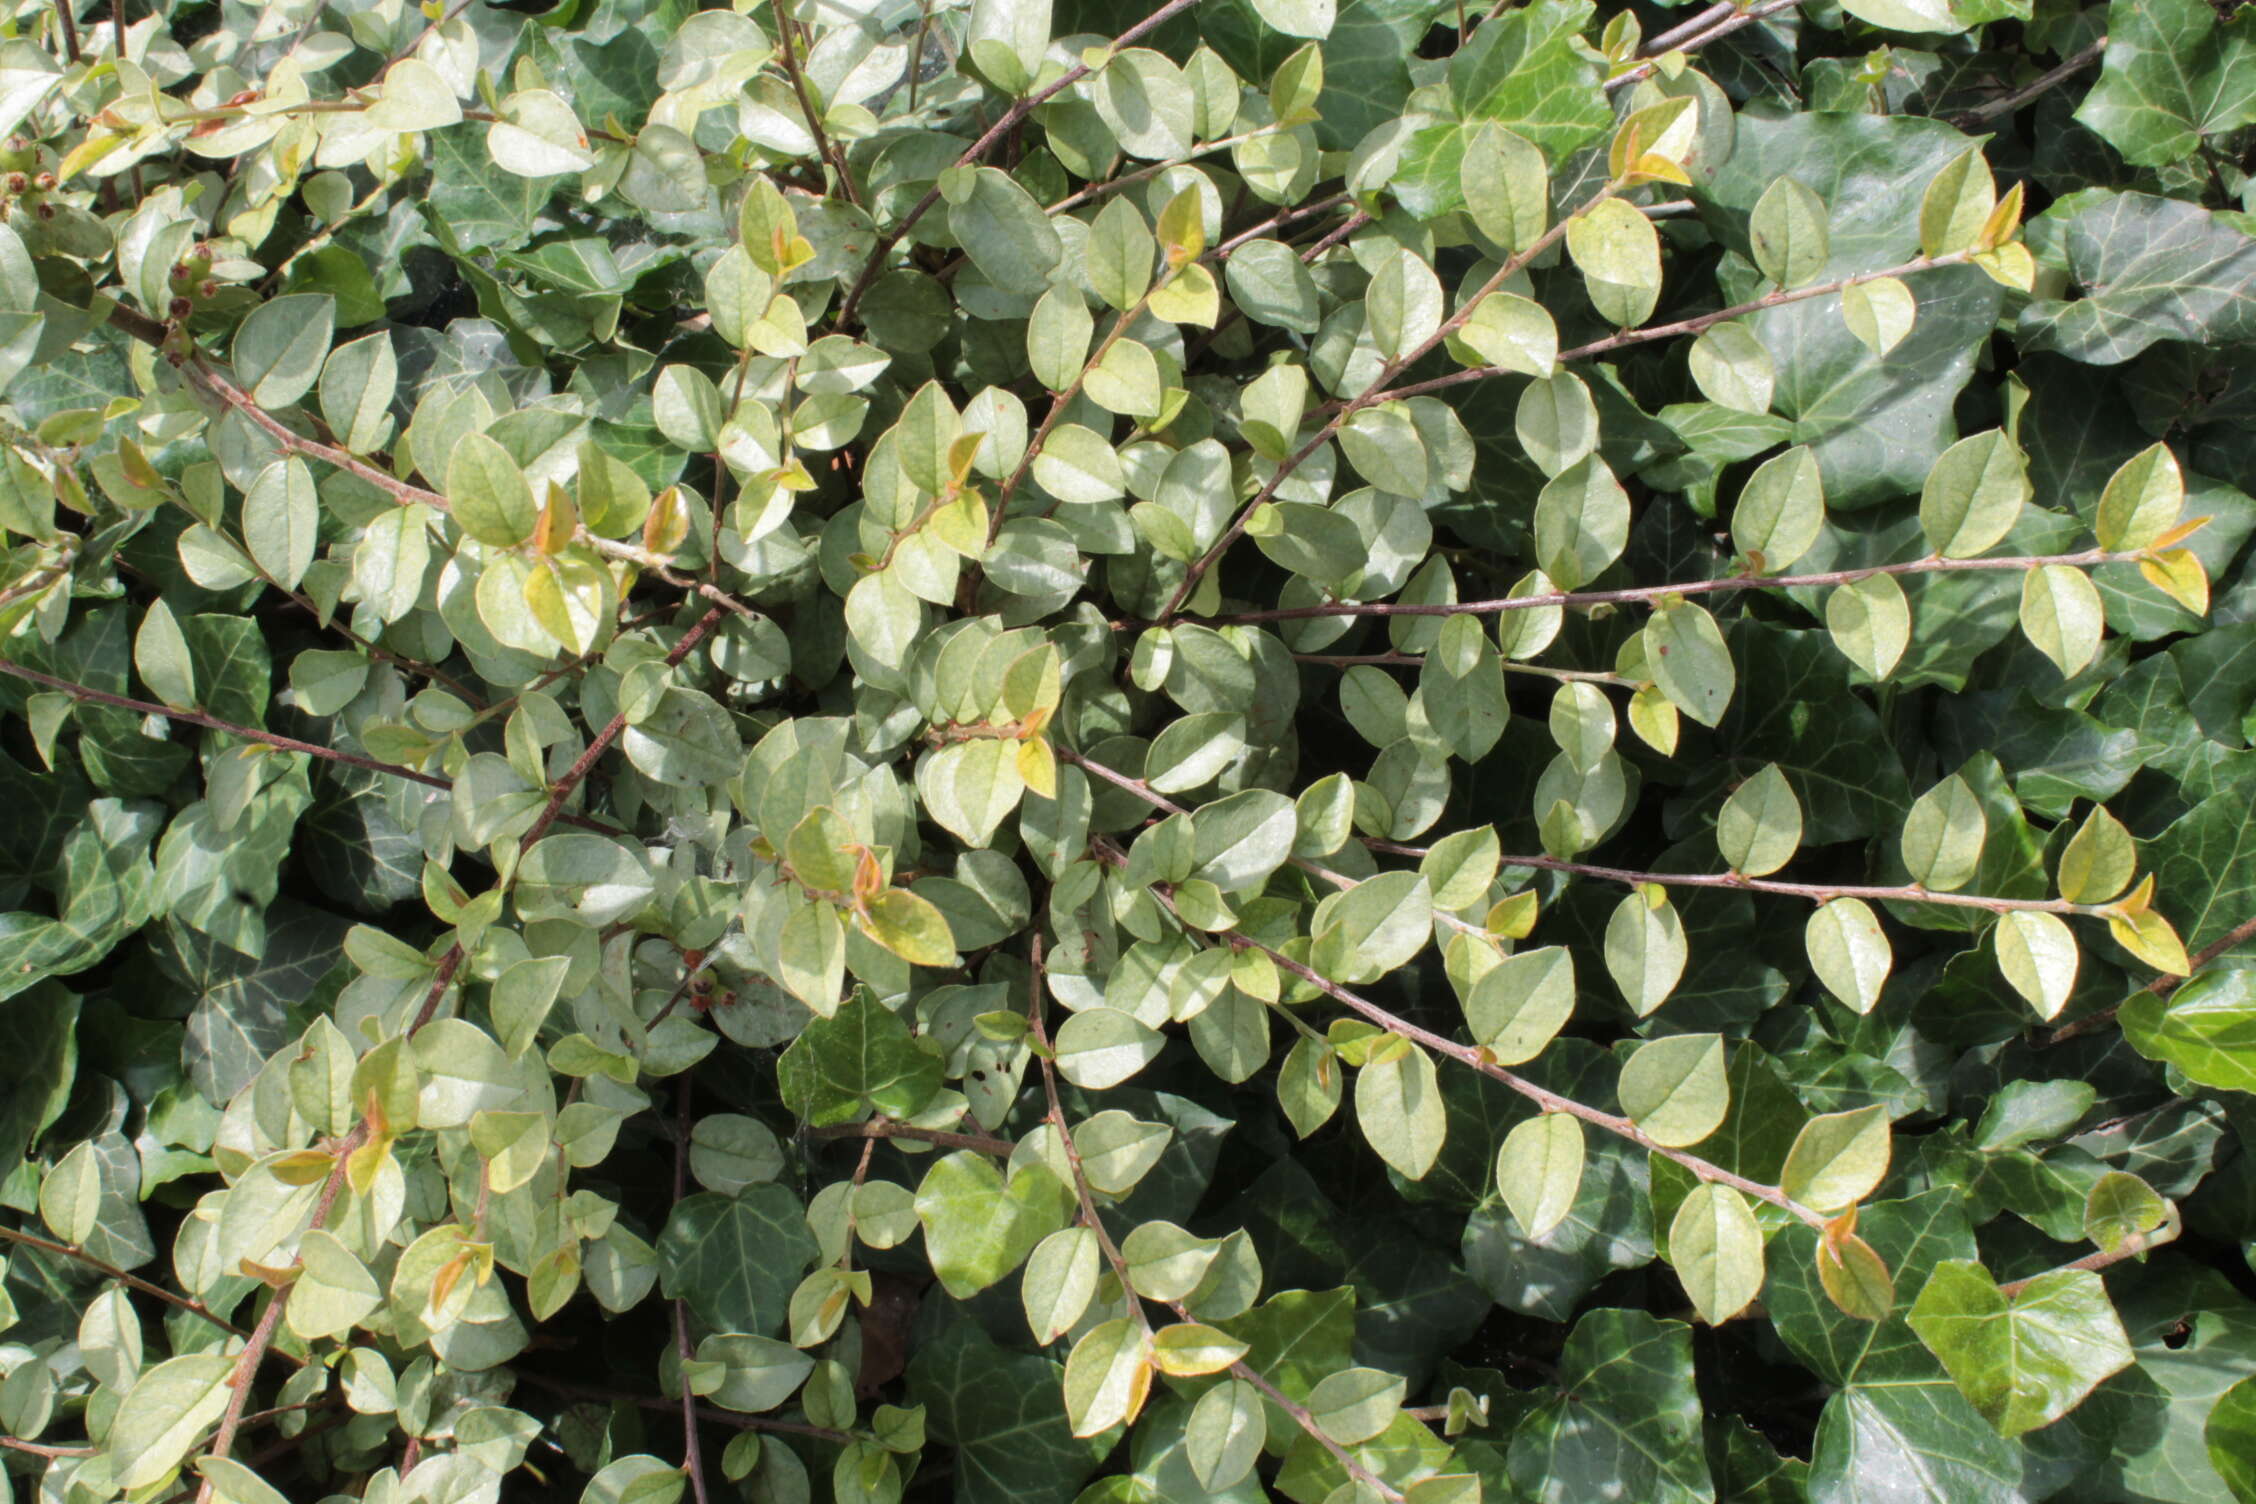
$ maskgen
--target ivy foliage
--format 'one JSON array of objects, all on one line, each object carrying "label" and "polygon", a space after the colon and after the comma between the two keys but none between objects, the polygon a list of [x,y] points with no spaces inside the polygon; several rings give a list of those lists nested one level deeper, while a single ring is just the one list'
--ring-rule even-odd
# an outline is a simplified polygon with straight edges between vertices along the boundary
[{"label": "ivy foliage", "polygon": [[2256,11],[2194,0],[1749,0],[1706,7],[1401,0],[943,0],[695,6],[687,0],[18,0],[0,57],[0,1495],[55,1500],[1083,1501],[2169,1501],[2256,1500],[2256,564],[2256,178]]}]

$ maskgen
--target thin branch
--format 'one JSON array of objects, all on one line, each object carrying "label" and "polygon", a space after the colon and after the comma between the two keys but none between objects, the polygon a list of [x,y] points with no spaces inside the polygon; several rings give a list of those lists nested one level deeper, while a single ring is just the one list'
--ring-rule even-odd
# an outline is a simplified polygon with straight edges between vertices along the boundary
[{"label": "thin branch", "polygon": [[[539,841],[562,816],[562,806],[611,744],[622,734],[627,721],[624,710],[613,717],[551,788],[548,799],[531,826],[519,840],[520,854]],[[424,1001],[409,1029],[411,1036],[434,1018],[466,954],[459,940],[442,956]],[[712,629],[724,612],[717,606],[706,613],[665,656],[668,667],[676,667]]]},{"label": "thin branch", "polygon": [[[1778,1207],[1810,1226],[1823,1229],[1828,1219],[1778,1188],[1738,1175],[1685,1150],[1658,1143],[1627,1117],[1607,1113],[1541,1086],[1489,1060],[1481,1048],[1452,1041],[1397,1016],[1271,946],[1231,929],[1215,936],[1236,950],[1256,950],[1269,957],[1276,966],[1303,980],[1383,1030],[1466,1065],[1506,1085],[1547,1112],[1563,1112],[1682,1165],[1701,1180],[1727,1186]],[[1162,884],[1151,891],[1173,913],[1175,902]]]},{"label": "thin branch", "polygon": [[892,1139],[911,1140],[953,1149],[966,1149],[1006,1159],[1014,1153],[1016,1146],[1007,1140],[985,1135],[924,1128],[882,1117],[878,1117],[859,1123],[830,1125],[806,1130],[808,1138],[819,1140],[861,1140],[872,1141]]},{"label": "thin branch", "polygon": [[116,1280],[130,1288],[173,1305],[236,1337],[248,1337],[246,1330],[216,1313],[199,1300],[175,1293],[94,1256],[78,1246],[0,1226],[0,1240],[72,1260],[107,1278]]},{"label": "thin branch", "polygon": [[1733,11],[1705,29],[1686,34],[1689,25],[1672,29],[1647,46],[1648,60],[1606,80],[1604,87],[1610,93],[1648,77],[1657,69],[1660,56],[1672,51],[1689,53],[1770,16],[1796,7],[1802,0],[1765,0],[1742,11],[1732,7],[1718,7],[1705,14],[1714,15],[1720,10]]},{"label": "thin branch", "polygon": [[[1149,1329],[1125,1259],[1101,1222],[1078,1150],[1066,1120],[1057,1084],[1054,1058],[1044,1021],[1045,991],[1042,936],[1038,927],[1030,939],[1031,981],[1028,1020],[1047,1100],[1047,1119],[1061,1145],[1071,1173],[1079,1205],[1081,1223],[1092,1231],[1118,1280],[1137,1321],[1148,1334]],[[1241,1361],[1232,1364],[1229,1373],[1254,1385],[1295,1419],[1305,1432],[1324,1446],[1356,1483],[1397,1504],[1404,1498],[1325,1432],[1310,1412],[1287,1397],[1265,1378]],[[1182,1320],[1191,1319],[1183,1305],[1167,1302]]]},{"label": "thin branch", "polygon": [[[229,1457],[243,1421],[260,1363],[271,1346],[295,1286],[293,1282],[275,1290],[237,1360],[229,1380],[229,1399],[208,1455],[219,1460]],[[352,1155],[367,1141],[371,1130],[365,1118],[343,1139],[333,1144],[334,1162],[308,1224],[308,1230],[323,1230],[342,1190]],[[210,1504],[216,1480],[207,1473],[197,1490],[198,1504]]]},{"label": "thin branch", "polygon": [[1641,55],[1656,58],[1674,50],[1684,42],[1719,22],[1736,14],[1739,8],[1732,0],[1718,0],[1715,4],[1675,26],[1651,38],[1639,49]]},{"label": "thin branch", "polygon": [[[2165,973],[2157,976],[2138,991],[2166,997],[2223,954],[2256,937],[2256,917],[2251,917],[2191,956],[2188,976],[2181,977]],[[2051,1031],[2036,1041],[2040,1046],[2052,1046],[2097,1030],[2115,1019],[2122,1005],[2118,1003],[2104,1007]]]},{"label": "thin branch", "polygon": [[[222,720],[202,712],[180,710],[155,703],[93,689],[0,659],[0,673],[32,682],[88,703],[128,712],[156,716],[229,734],[260,744],[410,781],[449,792],[454,788],[449,780],[401,765]],[[624,834],[617,827],[577,815],[564,817],[569,824],[606,834]]]},{"label": "thin branch", "polygon": [[[1212,626],[1333,617],[1483,615],[1530,609],[1647,603],[1668,598],[1755,589],[1779,589],[1841,585],[1878,575],[1911,575],[1968,571],[2023,571],[2046,565],[2088,566],[2139,561],[2141,552],[2092,549],[2070,554],[2042,556],[2004,556],[1967,559],[1932,556],[1914,561],[1794,575],[1741,574],[1710,579],[1597,591],[1560,591],[1456,603],[1340,602],[1314,606],[1216,614],[1189,618]],[[1115,630],[1138,630],[1155,623],[1139,620],[1113,622]]]},{"label": "thin branch", "polygon": [[1212,255],[1225,259],[1244,245],[1267,236],[1269,232],[1299,220],[1316,216],[1351,202],[1351,195],[1343,192],[1291,209],[1282,211],[1220,242],[1213,248]]},{"label": "thin branch", "polygon": [[[1800,897],[1817,904],[1845,898],[1977,908],[1996,913],[2031,911],[2085,916],[2102,911],[2100,906],[2076,904],[2064,899],[2014,899],[1931,890],[1915,884],[1887,886],[1799,883],[1749,877],[1736,873],[1694,874],[1636,871],[1543,856],[1507,854],[1500,858],[1500,866],[1542,869],[1630,885],[1646,884],[1729,889]],[[1423,859],[1428,849],[1379,840],[1367,840],[1363,843],[1375,852]]]},{"label": "thin branch", "polygon": [[0,1449],[50,1459],[75,1458],[96,1455],[100,1449],[91,1445],[66,1446],[38,1443],[6,1435],[0,1435]]},{"label": "thin branch", "polygon": [[1196,144],[1187,155],[1155,163],[1101,182],[1092,183],[1045,208],[1045,215],[1054,216],[1210,154],[1277,133],[1286,127],[1271,123],[1234,135]]},{"label": "thin branch", "polygon": [[1615,188],[1609,184],[1572,215],[1565,216],[1544,231],[1527,249],[1511,257],[1454,313],[1418,344],[1389,361],[1365,391],[1343,403],[1310,440],[1281,463],[1241,509],[1216,542],[1187,567],[1184,578],[1160,613],[1161,624],[1171,622],[1191,599],[1205,573],[1242,536],[1254,512],[1269,501],[1284,482],[1358,412],[1383,400],[1385,387],[1467,323],[1487,297],[1565,235],[1575,218],[1611,196]]},{"label": "thin branch", "polygon": [[[295,432],[199,356],[176,365],[184,380],[240,413],[286,451],[316,459],[355,476],[400,502],[420,504],[450,516],[452,505],[444,495],[399,479],[347,451]],[[713,604],[749,619],[766,620],[762,615],[709,581],[690,580],[671,570],[669,561],[633,543],[593,535],[582,525],[573,538],[605,557],[626,561],[647,570],[677,588],[697,594]],[[110,307],[108,321],[141,342],[162,348],[168,335],[167,326],[119,303]]]},{"label": "thin branch", "polygon": [[[1829,282],[1788,289],[1781,288],[1741,304],[1673,322],[1627,330],[1558,353],[1558,364],[1582,360],[1639,344],[1700,332],[1745,315],[1841,292],[1861,284],[1969,262],[1973,252],[1957,251],[1931,257],[1921,256],[1895,266],[1851,275]],[[1490,365],[1469,368],[1379,393],[1369,400],[1394,400],[1428,394],[1510,373],[1510,368]]]},{"label": "thin branch", "polygon": [[[640,1395],[558,1380],[531,1368],[512,1368],[511,1378],[565,1398],[604,1404],[623,1401],[641,1408],[678,1415],[677,1403],[672,1397]],[[719,1424],[741,1429],[805,1436],[842,1445],[850,1444],[857,1438],[849,1432],[798,1422],[785,1421],[700,1405],[696,1407],[696,1418],[701,1422]]]},{"label": "thin branch", "polygon": [[1001,487],[992,512],[987,543],[991,549],[999,535],[1011,501],[1058,422],[1083,389],[1087,379],[1147,309],[1153,297],[1173,280],[1173,268],[1166,269],[1129,309],[1120,313],[1107,333],[1092,350],[1067,388],[1055,396],[1021,459]]},{"label": "thin branch", "polygon": [[2100,60],[2106,49],[2109,38],[2102,36],[2026,86],[2003,97],[1953,117],[1951,123],[1961,129],[1971,129],[1997,117],[2013,113],[2033,100]]},{"label": "thin branch", "polygon": [[53,0],[53,10],[59,21],[68,61],[74,65],[81,63],[83,58],[73,11],[75,0]]},{"label": "thin branch", "polygon": [[[676,1297],[671,1303],[672,1328],[677,1355],[680,1361],[679,1398],[685,1439],[683,1469],[688,1475],[696,1504],[708,1504],[701,1446],[690,1367],[695,1355],[688,1336],[688,1310],[686,1298]],[[673,1179],[673,1201],[678,1205],[687,1191],[688,1161],[693,1126],[692,1107],[692,1074],[683,1072],[678,1090]],[[778,0],[778,24],[784,20]]]},{"label": "thin branch", "polygon": [[[1145,780],[1133,778],[1107,766],[1093,761],[1068,748],[1052,743],[1053,754],[1059,760],[1079,767],[1088,773],[1133,794],[1155,808],[1169,814],[1185,814],[1184,807],[1155,790]],[[1357,880],[1308,858],[1288,855],[1287,864],[1343,891],[1356,885]],[[1485,935],[1485,930],[1445,910],[1434,911],[1434,920],[1461,933]]]},{"label": "thin branch", "polygon": [[[784,0],[771,0],[776,25],[780,61],[799,103],[820,157],[836,173],[845,199],[859,209],[861,201],[848,171],[845,155],[830,138],[808,91],[793,40],[792,23],[785,10]],[[921,64],[921,58],[911,58],[912,78]],[[697,1495],[703,1504],[702,1482]]]},{"label": "thin branch", "polygon": [[[1363,665],[1391,667],[1422,667],[1427,660],[1423,654],[1392,652],[1363,654],[1291,653],[1293,661],[1325,666],[1344,667]],[[1505,672],[1546,677],[1561,682],[1590,682],[1626,688],[1636,688],[1636,682],[1611,671],[1566,669],[1534,664],[1506,661],[1501,665]]]},{"label": "thin branch", "polygon": [[[1051,84],[1016,102],[954,162],[954,167],[970,166],[980,161],[1040,105],[1092,73],[1089,64],[1076,63]],[[878,275],[892,251],[919,219],[940,201],[940,190],[936,185],[920,198],[894,227],[880,235],[862,271],[839,307],[840,327],[852,322],[861,300]],[[1196,0],[1171,0],[1115,38],[1108,49],[1108,57],[1200,2]],[[912,71],[922,63],[920,58],[911,59]]]},{"label": "thin branch", "polygon": [[2182,1230],[2182,1222],[2175,1205],[2169,1205],[2163,1222],[2153,1233],[2128,1235],[2113,1249],[2100,1249],[2048,1271],[2001,1284],[1998,1288],[2000,1294],[2011,1299],[2045,1275],[2073,1271],[2098,1271],[2144,1254],[2176,1240]]}]

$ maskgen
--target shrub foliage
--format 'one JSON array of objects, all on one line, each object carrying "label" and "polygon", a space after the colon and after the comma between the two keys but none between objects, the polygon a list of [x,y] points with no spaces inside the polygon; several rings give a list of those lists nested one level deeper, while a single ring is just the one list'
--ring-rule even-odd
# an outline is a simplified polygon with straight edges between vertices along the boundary
[{"label": "shrub foliage", "polygon": [[2256,500],[2256,248],[2240,157],[2256,115],[2253,14],[2190,0],[1764,0],[1660,10],[1576,0],[1238,0],[819,3],[18,0],[0,50],[0,785],[0,1493],[51,1500],[1057,1501],[2209,1501],[2255,1498],[2256,760]]}]

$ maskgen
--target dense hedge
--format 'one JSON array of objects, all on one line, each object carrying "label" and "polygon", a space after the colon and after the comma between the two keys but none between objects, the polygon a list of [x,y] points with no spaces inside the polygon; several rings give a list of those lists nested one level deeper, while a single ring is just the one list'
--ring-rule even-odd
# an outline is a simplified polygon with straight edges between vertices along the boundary
[{"label": "dense hedge", "polygon": [[2194,0],[1763,0],[1669,9],[1585,1],[1111,0],[522,0],[16,0],[0,69],[0,1500],[867,1501],[2092,1501],[2256,1500],[2256,714],[2256,219],[2256,12]]}]

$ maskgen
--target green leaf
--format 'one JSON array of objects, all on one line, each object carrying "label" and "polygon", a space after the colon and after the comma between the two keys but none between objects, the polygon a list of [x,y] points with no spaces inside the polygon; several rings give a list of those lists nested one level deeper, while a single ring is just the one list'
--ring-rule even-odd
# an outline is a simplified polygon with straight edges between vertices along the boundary
[{"label": "green leaf", "polygon": [[1838,1212],[1867,1198],[1886,1174],[1890,1158],[1889,1122],[1885,1106],[1878,1104],[1812,1118],[1801,1128],[1788,1152],[1779,1184],[1788,1195],[1819,1212]]},{"label": "green leaf", "polygon": [[1887,1320],[1895,1305],[1894,1280],[1884,1260],[1868,1243],[1852,1234],[1829,1231],[1819,1241],[1816,1253],[1816,1271],[1820,1284],[1835,1307],[1854,1320],[1873,1324]]},{"label": "green leaf", "polygon": [[797,1197],[783,1186],[765,1182],[729,1196],[699,1191],[676,1202],[655,1247],[662,1289],[668,1299],[684,1299],[699,1318],[717,1331],[763,1335],[782,1327],[791,1291],[818,1250]]},{"label": "green leaf", "polygon": [[2083,1221],[2085,1235],[2104,1252],[2114,1253],[2133,1237],[2142,1237],[2159,1229],[2172,1215],[2170,1205],[2138,1176],[2112,1170],[2093,1182],[2086,1199]]},{"label": "green leaf", "polygon": [[540,512],[524,473],[506,449],[485,434],[468,434],[457,442],[446,462],[446,489],[455,519],[467,534],[483,543],[510,548],[531,536]]},{"label": "green leaf", "polygon": [[1827,207],[1814,191],[1793,179],[1781,177],[1756,200],[1749,222],[1749,240],[1754,261],[1766,277],[1788,289],[1818,280],[1831,256]]},{"label": "green leaf", "polygon": [[2103,138],[2134,166],[2155,167],[2187,157],[2209,136],[2229,131],[2256,118],[2256,47],[2237,15],[2220,26],[2217,13],[2194,0],[2159,0],[2149,5],[2119,0],[2109,6],[2101,73],[2076,110],[2076,119]]},{"label": "green leaf", "polygon": [[903,1119],[914,1117],[941,1085],[942,1062],[918,1045],[899,1016],[861,991],[829,1017],[813,1019],[777,1062],[778,1088],[787,1106],[805,1123],[816,1126],[852,1121],[868,1110]]},{"label": "green leaf", "polygon": [[1924,190],[1918,217],[1920,249],[1927,258],[1961,251],[1973,246],[1997,200],[1991,171],[1979,147],[1970,147],[1944,164]]},{"label": "green leaf", "polygon": [[1720,1035],[1672,1035],[1639,1045],[1623,1067],[1618,1091],[1626,1114],[1654,1141],[1670,1148],[1700,1143],[1724,1121],[1730,1102],[1722,1040]]},{"label": "green leaf", "polygon": [[2100,496],[2094,527],[2099,546],[2112,552],[2148,547],[2179,520],[2185,493],[2182,473],[2174,454],[2163,444],[2156,444],[2125,461],[2113,472]]},{"label": "green leaf", "polygon": [[2256,1090],[2256,970],[2233,965],[2204,971],[2164,998],[2142,990],[2123,1004],[2119,1016],[2125,1036],[2142,1055],[2168,1063],[2201,1085],[2244,1092]]},{"label": "green leaf", "polygon": [[334,328],[334,300],[325,294],[297,294],[275,298],[254,309],[237,331],[231,351],[237,380],[258,404],[269,409],[290,406],[313,387],[329,357]]},{"label": "green leaf", "polygon": [[1743,1311],[1760,1292],[1765,1277],[1762,1232],[1739,1192],[1731,1187],[1705,1182],[1688,1194],[1672,1220],[1669,1235],[1669,1257],[1702,1320],[1718,1325]]},{"label": "green leaf", "polygon": [[1576,996],[1572,952],[1553,945],[1508,956],[1482,974],[1465,997],[1464,1010],[1473,1038],[1497,1064],[1513,1065],[1537,1058],[1571,1017]]},{"label": "green leaf", "polygon": [[2256,293],[2251,293],[2251,268],[2256,268],[2256,240],[2195,204],[2143,194],[2088,190],[2062,198],[2029,226],[2028,242],[2044,263],[2064,271],[2078,297],[2034,299],[2021,313],[2016,329],[2024,351],[2055,353],[2092,364],[2119,365],[2163,340],[2226,344],[2256,336]]},{"label": "green leaf", "polygon": [[1894,350],[1917,325],[1917,298],[1901,279],[1881,276],[1852,285],[1842,294],[1842,316],[1847,329],[1876,356],[1884,357]]},{"label": "green leaf", "polygon": [[1964,887],[1978,872],[1989,826],[1980,800],[1962,776],[1954,773],[1914,801],[1900,837],[1901,856],[1914,881],[1934,891],[1949,892]]},{"label": "green leaf", "polygon": [[1582,273],[1588,295],[1601,316],[1619,328],[1642,324],[1657,304],[1662,278],[1661,250],[1657,231],[1643,213],[1619,198],[1604,199],[1572,220],[1566,237],[1569,256]]},{"label": "green leaf", "polygon": [[2104,630],[2104,607],[2099,593],[2084,570],[2072,566],[2052,564],[2031,569],[2024,577],[2019,619],[2027,639],[2059,667],[2063,676],[2073,678],[2095,658]]},{"label": "green leaf", "polygon": [[1725,321],[1706,330],[1694,342],[1688,354],[1689,369],[1703,396],[1724,407],[1760,415],[1769,409],[1777,378],[1770,354],[1746,324]]},{"label": "green leaf", "polygon": [[1573,464],[1551,479],[1538,495],[1533,523],[1538,563],[1559,590],[1577,590],[1594,579],[1619,557],[1628,540],[1630,513],[1629,498],[1602,459],[1592,453]]},{"label": "green leaf", "polygon": [[1261,1454],[1267,1433],[1264,1405],[1259,1391],[1243,1380],[1234,1379],[1211,1388],[1197,1400],[1185,1425],[1184,1451],[1197,1484],[1212,1496],[1230,1489],[1249,1477]]},{"label": "green leaf", "polygon": [[2062,850],[2057,869],[2057,883],[2062,898],[2074,903],[2105,903],[2119,896],[2130,884],[2137,867],[2137,846],[2127,829],[2103,806],[2095,806]]},{"label": "green leaf", "polygon": [[[1459,189],[1466,208],[1480,231],[1508,251],[1525,252],[1548,226],[1550,188],[1543,153],[1532,141],[1501,124],[1490,122],[1463,132]],[[1513,295],[1498,293],[1488,301]]]},{"label": "green leaf", "polygon": [[2057,1016],[2074,990],[2079,958],[2076,941],[2067,924],[2057,916],[2043,911],[2012,911],[2001,916],[1993,935],[2000,971],[2019,994],[2046,1020]]},{"label": "green leaf", "polygon": [[1825,618],[1832,640],[1844,656],[1875,681],[1885,680],[1901,660],[1911,638],[1911,612],[1901,586],[1891,574],[1875,574],[1837,586],[1826,598]]},{"label": "green leaf", "polygon": [[1367,1143],[1395,1170],[1410,1180],[1422,1179],[1439,1155],[1446,1136],[1447,1122],[1435,1064],[1424,1050],[1413,1046],[1358,1070],[1355,1085],[1356,1118]]},{"label": "green leaf", "polygon": [[267,465],[245,492],[242,515],[245,543],[258,566],[285,589],[295,588],[303,578],[318,546],[319,516],[318,496],[310,469],[300,459],[292,458]]},{"label": "green leaf", "polygon": [[233,1358],[213,1352],[174,1357],[143,1372],[119,1405],[108,1431],[107,1446],[115,1462],[114,1477],[120,1486],[139,1490],[161,1482],[172,1474],[226,1409],[229,1393],[225,1382],[235,1366]]},{"label": "green leaf", "polygon": [[1653,884],[1627,895],[1614,910],[1605,930],[1604,951],[1607,969],[1626,1002],[1642,1018],[1665,1002],[1682,976],[1689,952],[1682,921],[1663,890]]},{"label": "green leaf", "polygon": [[1733,545],[1751,560],[1759,555],[1764,571],[1782,571],[1804,556],[1816,542],[1826,521],[1822,479],[1816,460],[1807,446],[1798,446],[1764,463],[1749,477],[1734,508],[1731,522]]},{"label": "green leaf", "polygon": [[1565,1113],[1545,1113],[1514,1126],[1498,1152],[1495,1174],[1498,1190],[1528,1239],[1541,1240],[1573,1210],[1583,1179],[1585,1160],[1585,1137],[1580,1121]]},{"label": "green leaf", "polygon": [[696,1347],[697,1360],[719,1369],[714,1387],[704,1393],[711,1403],[738,1412],[759,1413],[776,1409],[797,1392],[814,1367],[814,1358],[776,1339],[742,1334],[716,1334],[705,1337]]},{"label": "green leaf", "polygon": [[1327,897],[1317,908],[1312,926],[1317,940],[1311,958],[1315,968],[1335,980],[1351,985],[1372,981],[1407,963],[1431,941],[1432,895],[1422,874],[1390,871],[1368,879],[1347,890]]},{"label": "green leaf", "polygon": [[2236,1383],[2219,1396],[2204,1425],[2203,1433],[2211,1464],[2230,1489],[2237,1504],[2256,1498],[2256,1445],[2256,1375]]},{"label": "green leaf", "polygon": [[2003,430],[1993,430],[1958,441],[1942,454],[1930,472],[1921,494],[1920,520],[1923,533],[1936,553],[1947,558],[1970,558],[1985,552],[2007,536],[2031,494],[2024,457]]},{"label": "green leaf", "polygon": [[1542,1399],[1513,1432],[1506,1464],[1515,1487],[1532,1498],[1587,1498],[1614,1487],[1625,1497],[1665,1504],[1693,1504],[1713,1498],[1713,1486],[1700,1441],[1702,1411],[1695,1387],[1690,1327],[1658,1320],[1639,1311],[1599,1308],[1577,1320],[1561,1355],[1559,1392]]},{"label": "green leaf", "polygon": [[1448,89],[1464,119],[1496,123],[1540,147],[1554,162],[1597,135],[1613,118],[1600,85],[1600,69],[1578,42],[1594,10],[1587,0],[1540,0],[1503,14],[1486,38],[1475,32],[1472,41],[1449,60]]},{"label": "green leaf", "polygon": [[1097,1324],[1076,1341],[1066,1363],[1063,1383],[1066,1408],[1075,1437],[1092,1437],[1134,1421],[1150,1391],[1152,1373],[1145,1350],[1147,1338],[1139,1324],[1118,1318]]},{"label": "green leaf", "polygon": [[1776,763],[1767,764],[1732,793],[1717,815],[1716,832],[1719,851],[1730,870],[1757,878],[1775,871],[1789,861],[1802,842],[1803,817],[1800,803]]},{"label": "green leaf", "polygon": [[176,709],[194,709],[198,703],[196,677],[187,639],[167,604],[160,598],[150,605],[135,636],[133,656],[135,670],[154,696]]},{"label": "green leaf", "polygon": [[1907,1317],[1911,1328],[1944,1365],[1962,1392],[2002,1436],[2013,1437],[2053,1421],[2077,1406],[2101,1381],[2132,1364],[2134,1354],[2099,1275],[2083,1270],[2057,1270],[2035,1276],[2009,1296],[1979,1263],[1953,1260],[1937,1266]]},{"label": "green leaf", "polygon": [[1893,951],[1870,906],[1858,898],[1835,898],[1814,909],[1806,927],[1805,944],[1813,971],[1831,994],[1859,1014],[1869,1013],[1878,999],[1893,965]]},{"label": "green leaf", "polygon": [[1681,600],[1665,603],[1655,611],[1644,631],[1646,661],[1656,683],[1679,711],[1710,728],[1719,724],[1736,691],[1737,677],[1732,657],[1712,616],[1697,604]]},{"label": "green leaf", "polygon": [[397,389],[398,364],[388,332],[378,332],[342,345],[328,355],[320,376],[319,402],[324,419],[343,446],[354,453],[367,454],[383,448],[394,432],[389,410]]},{"label": "green leaf", "polygon": [[1058,1071],[1068,1080],[1089,1090],[1112,1088],[1133,1077],[1156,1058],[1164,1041],[1162,1036],[1131,1015],[1105,1006],[1074,1014],[1056,1031],[1055,1044]]}]

